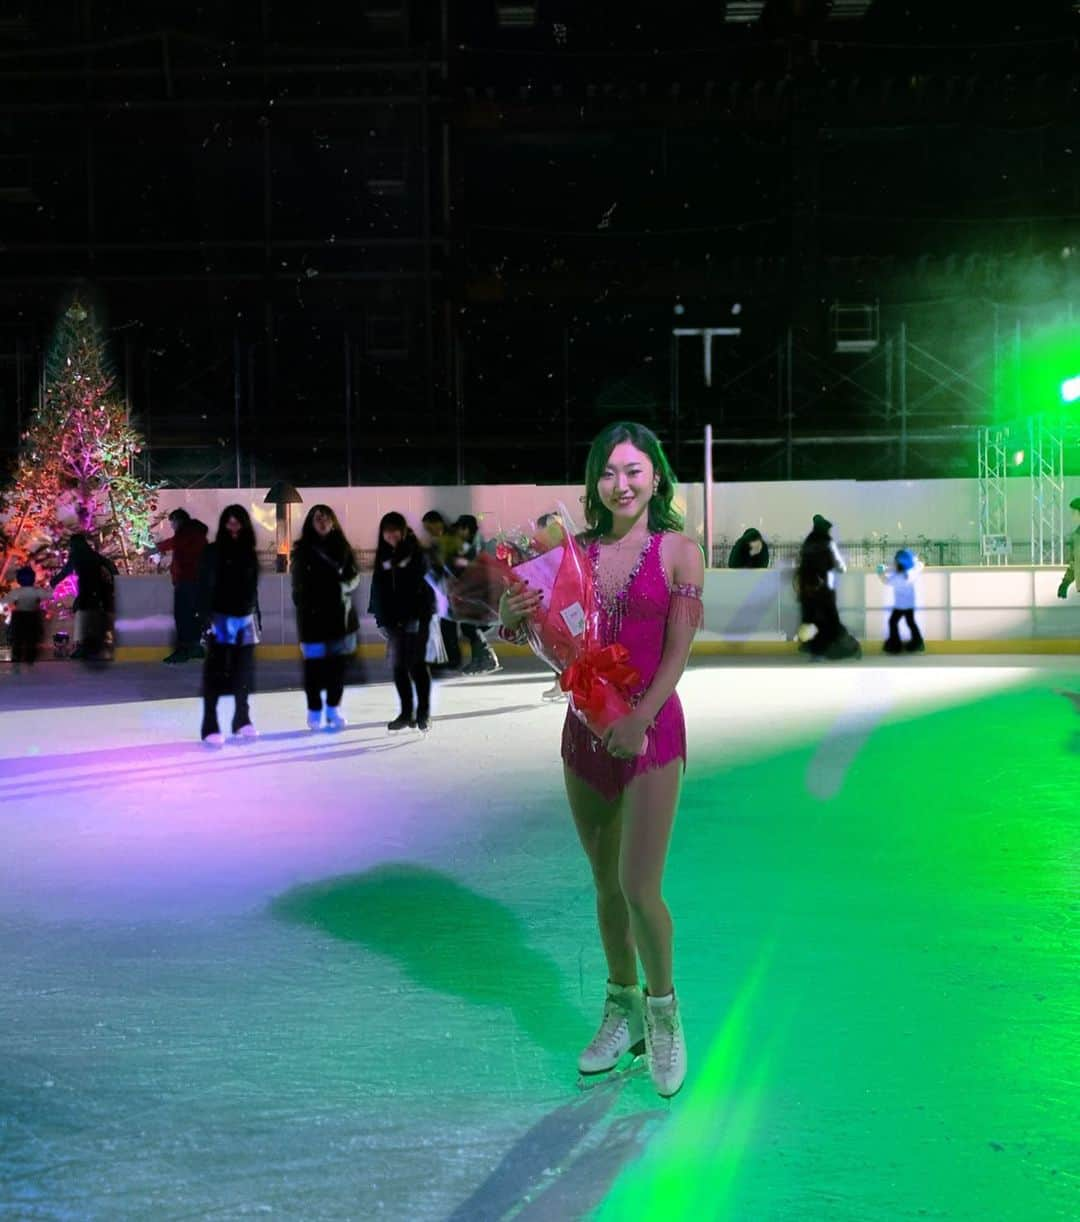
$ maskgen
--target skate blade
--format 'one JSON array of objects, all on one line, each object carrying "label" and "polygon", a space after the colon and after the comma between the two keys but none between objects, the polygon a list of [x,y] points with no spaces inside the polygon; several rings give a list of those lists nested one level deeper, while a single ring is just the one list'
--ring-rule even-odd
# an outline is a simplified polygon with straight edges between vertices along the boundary
[{"label": "skate blade", "polygon": [[578,1071],[577,1088],[582,1091],[587,1091],[611,1082],[626,1081],[649,1075],[645,1056],[644,1045],[642,1041],[641,1052],[636,1051],[636,1046],[623,1056],[619,1062],[610,1069],[586,1073]]}]

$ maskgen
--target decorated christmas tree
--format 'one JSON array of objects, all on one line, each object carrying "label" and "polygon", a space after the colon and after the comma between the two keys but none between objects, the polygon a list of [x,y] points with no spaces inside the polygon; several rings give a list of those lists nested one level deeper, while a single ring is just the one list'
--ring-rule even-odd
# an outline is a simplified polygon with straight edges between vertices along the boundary
[{"label": "decorated christmas tree", "polygon": [[31,563],[42,573],[60,567],[71,533],[84,529],[97,551],[112,557],[124,572],[130,555],[151,544],[150,526],[155,507],[155,490],[133,472],[133,461],[141,447],[141,438],[128,419],[125,404],[116,393],[100,332],[89,310],[77,300],[62,314],[47,363],[43,402],[22,436],[17,464],[0,500],[0,586],[9,583],[17,565]]}]

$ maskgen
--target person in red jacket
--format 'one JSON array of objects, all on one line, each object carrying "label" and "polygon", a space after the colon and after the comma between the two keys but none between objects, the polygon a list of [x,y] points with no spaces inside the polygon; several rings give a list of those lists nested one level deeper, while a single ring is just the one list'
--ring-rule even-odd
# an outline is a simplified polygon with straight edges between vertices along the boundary
[{"label": "person in red jacket", "polygon": [[163,661],[172,665],[204,657],[204,651],[200,643],[200,628],[198,614],[198,577],[200,560],[208,539],[208,528],[204,523],[192,518],[184,508],[176,508],[169,514],[168,519],[174,533],[172,537],[159,543],[156,550],[161,553],[171,553],[170,572],[174,589],[174,617],[176,628],[176,647]]}]

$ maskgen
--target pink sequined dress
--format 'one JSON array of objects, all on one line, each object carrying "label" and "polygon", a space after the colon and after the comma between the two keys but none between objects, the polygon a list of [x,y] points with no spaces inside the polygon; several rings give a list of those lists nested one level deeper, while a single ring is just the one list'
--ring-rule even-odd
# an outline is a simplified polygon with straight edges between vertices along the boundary
[{"label": "pink sequined dress", "polygon": [[[670,586],[661,558],[663,533],[650,534],[622,590],[613,596],[604,597],[598,576],[599,544],[594,541],[587,548],[597,590],[600,610],[600,645],[622,643],[630,652],[630,661],[641,677],[632,697],[636,703],[649,687],[660,664],[668,621],[701,626],[703,615],[700,586]],[[672,694],[661,708],[647,734],[645,754],[632,760],[615,758],[572,710],[568,711],[562,738],[562,757],[568,769],[610,801],[616,800],[633,778],[679,759],[686,763],[686,735],[683,711],[677,694]]]}]

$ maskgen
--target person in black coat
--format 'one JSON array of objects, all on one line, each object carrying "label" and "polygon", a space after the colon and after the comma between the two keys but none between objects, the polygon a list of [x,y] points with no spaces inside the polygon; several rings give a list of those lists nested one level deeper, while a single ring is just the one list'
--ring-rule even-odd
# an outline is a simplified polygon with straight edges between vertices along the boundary
[{"label": "person in black coat", "polygon": [[[469,644],[471,657],[469,665],[464,668],[464,675],[491,674],[502,668],[499,659],[485,637],[493,625],[490,621],[472,621],[464,620],[460,622],[462,635]],[[454,525],[454,531],[459,541],[456,553],[449,561],[456,575],[460,575],[474,562],[481,549],[478,520],[473,514],[462,514]]]},{"label": "person in black coat", "polygon": [[333,510],[325,504],[314,505],[305,518],[300,538],[294,545],[290,565],[293,603],[296,609],[298,634],[303,660],[303,679],[308,708],[307,723],[310,730],[318,730],[323,713],[322,694],[326,691],[325,722],[327,730],[340,730],[347,724],[340,711],[347,661],[356,652],[358,621],[351,597],[360,580],[354,553]]},{"label": "person in black coat", "polygon": [[728,568],[749,568],[754,569],[767,568],[769,564],[769,548],[760,532],[755,528],[748,528],[733,545],[728,560]]},{"label": "person in black coat", "polygon": [[795,574],[795,587],[800,603],[803,629],[811,628],[801,647],[816,660],[824,658],[836,659],[861,655],[861,647],[840,621],[837,604],[834,573],[846,571],[846,566],[830,534],[832,523],[820,515],[814,515],[812,529],[802,544]]},{"label": "person in black coat", "polygon": [[435,593],[426,579],[427,564],[419,542],[401,513],[391,512],[384,515],[380,523],[369,607],[379,629],[387,640],[394,681],[401,704],[400,714],[387,725],[391,732],[414,726],[425,732],[429,729],[431,681],[426,655],[432,616],[435,612]]},{"label": "person in black coat", "polygon": [[258,560],[253,527],[246,509],[235,503],[222,511],[215,542],[206,546],[200,558],[198,603],[201,623],[207,632],[208,646],[203,675],[203,718],[201,736],[206,745],[221,746],[224,740],[218,723],[217,704],[220,695],[232,694],[236,700],[231,732],[248,739],[256,736],[248,701],[254,683],[254,653],[258,638]]},{"label": "person in black coat", "polygon": [[115,613],[115,581],[118,571],[114,562],[93,548],[85,531],[81,530],[71,536],[65,565],[49,580],[53,589],[74,572],[79,586],[73,605],[76,643],[71,657],[90,661],[100,658],[110,641]]}]

